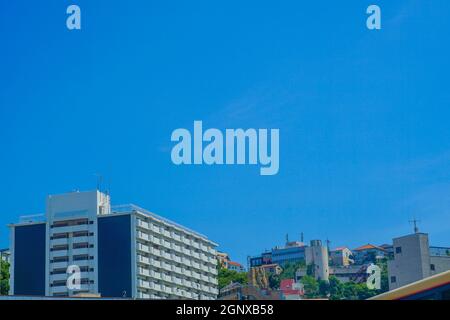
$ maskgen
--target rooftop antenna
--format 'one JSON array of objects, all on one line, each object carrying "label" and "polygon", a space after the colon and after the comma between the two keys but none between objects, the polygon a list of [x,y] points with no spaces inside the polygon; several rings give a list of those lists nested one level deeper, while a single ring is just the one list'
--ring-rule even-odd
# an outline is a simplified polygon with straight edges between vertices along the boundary
[{"label": "rooftop antenna", "polygon": [[289,237],[287,232],[286,237],[286,246],[289,242]]},{"label": "rooftop antenna", "polygon": [[107,181],[105,183],[105,193],[108,197],[110,194],[110,182],[108,178]]},{"label": "rooftop antenna", "polygon": [[414,233],[419,233],[419,230],[417,226],[417,223],[421,221],[419,219],[418,221],[415,217],[414,219],[409,221],[411,223],[413,223],[414,227]]},{"label": "rooftop antenna", "polygon": [[103,181],[103,178],[101,174],[95,174],[95,175],[97,178],[97,185],[96,187],[98,191],[101,191],[101,185]]},{"label": "rooftop antenna", "polygon": [[301,232],[301,240],[300,240],[303,244],[304,240],[304,234],[305,233]]}]

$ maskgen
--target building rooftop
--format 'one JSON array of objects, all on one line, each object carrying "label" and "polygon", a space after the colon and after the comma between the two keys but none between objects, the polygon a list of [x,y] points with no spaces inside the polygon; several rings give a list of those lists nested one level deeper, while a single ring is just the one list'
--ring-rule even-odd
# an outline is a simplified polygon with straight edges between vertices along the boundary
[{"label": "building rooftop", "polygon": [[380,250],[385,251],[385,249],[381,247],[370,244],[366,244],[368,245],[364,245],[359,247],[353,250],[356,251],[360,251],[372,249],[376,249]]},{"label": "building rooftop", "polygon": [[117,213],[139,212],[140,213],[151,217],[162,222],[170,225],[192,234],[211,242],[217,246],[218,245],[207,238],[207,236],[188,228],[170,220],[160,216],[147,210],[133,204],[126,204],[124,205],[117,205],[111,207],[112,214]]},{"label": "building rooftop", "polygon": [[338,247],[332,250],[330,250],[331,252],[342,251],[345,249],[349,249],[347,247],[343,246],[339,247]]}]

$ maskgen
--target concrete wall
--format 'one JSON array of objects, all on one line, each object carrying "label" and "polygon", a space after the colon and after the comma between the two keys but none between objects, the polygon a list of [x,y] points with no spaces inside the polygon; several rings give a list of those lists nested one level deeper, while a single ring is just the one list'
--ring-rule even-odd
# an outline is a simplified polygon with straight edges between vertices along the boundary
[{"label": "concrete wall", "polygon": [[388,262],[389,285],[389,289],[392,290],[405,285],[430,276],[430,263],[429,248],[428,235],[424,233],[418,233],[393,239],[394,255],[394,259],[389,261]]}]

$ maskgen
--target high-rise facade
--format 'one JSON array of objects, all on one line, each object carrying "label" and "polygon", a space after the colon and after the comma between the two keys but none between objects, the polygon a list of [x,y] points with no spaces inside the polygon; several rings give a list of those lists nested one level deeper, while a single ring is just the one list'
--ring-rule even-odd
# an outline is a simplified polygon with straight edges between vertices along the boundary
[{"label": "high-rise facade", "polygon": [[[105,297],[121,297],[151,299],[215,299],[218,293],[217,284],[217,273],[216,244],[205,236],[134,205],[111,207],[109,195],[96,191],[91,192],[78,192],[48,196],[46,216],[36,222],[36,217],[10,226],[11,232],[11,294],[23,295],[70,296],[82,293],[97,293]],[[79,273],[78,281],[74,285],[67,281],[74,271]]]}]

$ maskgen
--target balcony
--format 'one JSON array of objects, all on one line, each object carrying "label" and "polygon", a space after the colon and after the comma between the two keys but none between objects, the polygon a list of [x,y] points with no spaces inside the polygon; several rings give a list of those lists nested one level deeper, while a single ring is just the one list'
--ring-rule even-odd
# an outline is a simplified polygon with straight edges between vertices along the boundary
[{"label": "balcony", "polygon": [[192,271],[191,271],[187,269],[183,269],[183,274],[184,274],[189,277],[192,277]]},{"label": "balcony", "polygon": [[138,243],[137,246],[137,250],[141,251],[145,253],[149,253],[150,251],[149,247],[146,245],[144,245],[140,243]]},{"label": "balcony", "polygon": [[178,256],[172,254],[171,256],[171,260],[172,260],[178,263],[182,263],[182,258]]},{"label": "balcony", "polygon": [[155,244],[161,245],[161,239],[157,237],[153,236],[150,238],[150,241]]},{"label": "balcony", "polygon": [[137,262],[141,263],[146,264],[148,265],[150,262],[149,258],[141,255],[138,255],[137,260]]},{"label": "balcony", "polygon": [[150,283],[148,281],[140,279],[138,279],[138,286],[146,289],[150,289]]},{"label": "balcony", "polygon": [[138,298],[141,299],[150,299],[151,295],[150,297],[150,294],[142,292],[138,292]]},{"label": "balcony", "polygon": [[162,274],[162,280],[169,282],[172,282],[172,277],[165,274]]},{"label": "balcony", "polygon": [[172,249],[178,252],[182,253],[182,248],[178,245],[172,243]]},{"label": "balcony", "polygon": [[147,269],[140,267],[138,270],[138,274],[142,276],[150,276],[150,271]]},{"label": "balcony", "polygon": [[137,226],[141,228],[146,229],[146,230],[149,229],[149,224],[146,222],[140,219],[138,219],[137,222]]},{"label": "balcony", "polygon": [[217,288],[211,288],[210,291],[212,294],[217,295],[219,294],[219,292]]},{"label": "balcony", "polygon": [[157,260],[152,259],[151,263],[150,263],[153,267],[160,268],[161,268],[161,262]]},{"label": "balcony", "polygon": [[167,263],[164,262],[160,265],[162,265],[162,268],[168,271],[172,271],[172,265],[171,265]]},{"label": "balcony", "polygon": [[157,234],[161,234],[161,232],[160,228],[154,225],[151,225],[149,229],[155,233]]},{"label": "balcony", "polygon": [[192,282],[188,280],[183,279],[182,281],[182,285],[183,285],[190,288],[191,286],[192,288]]},{"label": "balcony", "polygon": [[151,248],[150,251],[151,254],[155,255],[160,257],[161,255],[161,250],[155,248]]},{"label": "balcony", "polygon": [[171,246],[171,243],[167,241],[163,240],[161,240],[161,244],[166,248],[169,249],[173,248]]},{"label": "balcony", "polygon": [[181,267],[173,266],[173,271],[179,274],[182,274],[182,268]]},{"label": "balcony", "polygon": [[144,241],[150,241],[150,239],[149,235],[144,232],[140,231],[138,231],[137,234],[137,238]]},{"label": "balcony", "polygon": [[171,232],[166,230],[162,230],[162,232],[161,233],[165,236],[169,238],[171,238]]},{"label": "balcony", "polygon": [[172,232],[172,233],[171,237],[177,241],[180,241],[181,243],[181,236],[176,234]]},{"label": "balcony", "polygon": [[183,264],[188,265],[186,266],[191,266],[192,264],[191,265],[191,260],[187,259],[188,258],[183,258]]},{"label": "balcony", "polygon": [[194,248],[199,249],[200,247],[199,243],[195,241],[191,241],[191,244]]},{"label": "balcony", "polygon": [[217,268],[210,267],[209,270],[209,272],[215,275],[219,274],[218,273]]},{"label": "balcony", "polygon": [[163,288],[162,286],[162,291],[167,294],[172,294],[172,292],[173,292],[171,287],[165,286]]},{"label": "balcony", "polygon": [[162,291],[162,285],[157,283],[154,283],[153,285],[153,289],[157,290],[158,291]]}]

